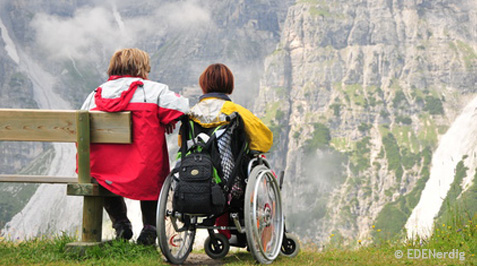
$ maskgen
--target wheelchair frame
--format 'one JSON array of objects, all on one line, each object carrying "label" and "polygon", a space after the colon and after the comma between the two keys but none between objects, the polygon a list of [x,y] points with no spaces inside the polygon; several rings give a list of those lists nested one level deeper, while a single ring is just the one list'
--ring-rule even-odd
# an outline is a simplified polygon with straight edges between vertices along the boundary
[{"label": "wheelchair frame", "polygon": [[[192,249],[197,229],[204,229],[208,230],[209,235],[204,244],[205,251],[210,258],[219,259],[226,256],[230,247],[229,240],[222,234],[213,232],[216,230],[230,230],[246,236],[246,243],[235,243],[235,247],[248,247],[253,256],[259,263],[268,264],[274,261],[281,252],[284,256],[296,255],[298,246],[297,238],[289,238],[285,228],[280,189],[283,178],[283,174],[279,183],[267,160],[258,155],[248,163],[248,176],[246,180],[247,185],[245,191],[243,213],[230,212],[230,217],[233,222],[234,226],[215,226],[215,219],[221,215],[202,216],[198,215],[192,215],[179,213],[172,208],[172,199],[174,190],[173,175],[177,174],[174,170],[166,179],[161,190],[157,211],[157,231],[160,249],[168,261],[174,264],[182,264],[187,258]],[[224,213],[228,213],[230,207],[229,205]]]}]

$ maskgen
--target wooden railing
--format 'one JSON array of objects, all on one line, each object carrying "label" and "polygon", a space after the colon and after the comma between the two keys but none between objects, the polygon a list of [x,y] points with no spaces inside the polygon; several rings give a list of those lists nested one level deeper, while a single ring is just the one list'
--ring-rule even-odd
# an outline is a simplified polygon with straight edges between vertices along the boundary
[{"label": "wooden railing", "polygon": [[47,183],[67,183],[67,195],[76,196],[84,196],[83,213],[83,220],[81,240],[78,245],[86,245],[101,242],[103,197],[117,196],[92,181],[90,174],[90,143],[110,143],[127,144],[132,142],[132,135],[131,112],[112,113],[78,110],[43,110],[21,109],[0,109],[0,141],[26,141],[61,142],[75,142],[77,146],[78,177],[27,175],[10,175],[0,174],[0,182]]}]

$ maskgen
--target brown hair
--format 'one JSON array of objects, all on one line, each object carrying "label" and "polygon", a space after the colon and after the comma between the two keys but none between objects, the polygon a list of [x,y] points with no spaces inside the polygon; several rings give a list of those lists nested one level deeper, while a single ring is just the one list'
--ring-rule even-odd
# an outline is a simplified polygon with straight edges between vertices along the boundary
[{"label": "brown hair", "polygon": [[150,62],[149,55],[145,52],[139,49],[135,48],[128,48],[126,49],[122,49],[115,52],[110,61],[109,67],[107,72],[109,76],[117,75],[120,76],[129,76],[140,77],[146,80],[150,71]]},{"label": "brown hair", "polygon": [[199,84],[202,89],[203,93],[220,92],[220,93],[231,94],[234,88],[234,78],[232,73],[228,67],[223,64],[217,63],[215,64],[209,65],[201,75],[199,79]]}]

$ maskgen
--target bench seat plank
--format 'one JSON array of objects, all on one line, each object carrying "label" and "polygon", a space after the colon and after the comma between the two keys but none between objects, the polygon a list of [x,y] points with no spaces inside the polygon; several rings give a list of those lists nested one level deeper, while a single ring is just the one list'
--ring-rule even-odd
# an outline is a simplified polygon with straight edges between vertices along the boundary
[{"label": "bench seat plank", "polygon": [[27,183],[53,183],[51,184],[57,183],[61,184],[62,182],[63,184],[70,183],[74,183],[78,181],[77,177],[54,176],[32,175],[11,175],[1,174],[0,177],[0,182],[4,182]]}]

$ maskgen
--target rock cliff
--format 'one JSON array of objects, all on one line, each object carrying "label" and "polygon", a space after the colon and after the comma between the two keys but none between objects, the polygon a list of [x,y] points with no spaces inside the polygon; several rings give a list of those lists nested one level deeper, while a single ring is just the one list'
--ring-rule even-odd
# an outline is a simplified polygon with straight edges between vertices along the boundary
[{"label": "rock cliff", "polygon": [[290,226],[311,240],[324,242],[339,238],[349,242],[353,239],[369,240],[373,237],[387,237],[402,233],[407,219],[419,200],[421,192],[429,176],[432,152],[436,149],[439,140],[466,104],[476,95],[475,67],[477,63],[475,24],[476,14],[470,7],[476,4],[472,1],[368,1],[340,1],[300,0],[289,9],[278,48],[265,59],[265,69],[255,110],[273,129],[275,136],[273,160],[278,165],[284,165],[286,185],[284,189]]},{"label": "rock cliff", "polygon": [[[446,202],[456,202],[456,198],[473,199],[464,193],[474,193],[476,161],[473,150],[455,147],[461,145],[477,147],[473,139],[459,140],[457,134],[461,126],[468,137],[474,128],[461,125],[472,121],[476,91],[477,39],[475,1],[467,0],[340,0],[254,1],[140,0],[136,2],[84,0],[78,1],[17,0],[1,2],[0,15],[2,22],[0,44],[0,103],[2,108],[53,108],[60,103],[61,108],[78,108],[88,93],[105,80],[109,58],[116,48],[138,47],[149,52],[152,62],[151,79],[166,83],[175,91],[187,95],[193,104],[199,93],[197,80],[204,67],[215,62],[222,62],[230,66],[236,77],[236,89],[232,99],[247,107],[254,107],[256,113],[274,131],[274,146],[268,156],[278,171],[285,171],[284,194],[288,227],[304,239],[318,243],[338,242],[353,243],[357,238],[365,242],[403,235],[416,206],[422,207],[425,191],[435,180]],[[59,160],[46,146],[5,146],[11,144],[1,143],[1,172],[17,171],[33,158],[43,154],[42,160]],[[32,213],[33,218],[44,226],[31,227],[28,235],[40,234],[40,228],[57,231],[59,224],[48,224],[52,220]],[[436,157],[445,160],[446,168],[439,179]],[[39,95],[41,91],[48,91],[52,99]],[[460,193],[447,194],[449,186]]]},{"label": "rock cliff", "polygon": [[[232,99],[250,108],[258,91],[264,57],[273,51],[278,42],[288,7],[293,1],[246,0],[234,1],[199,1],[195,0],[175,1],[170,0],[154,1],[141,0],[132,2],[124,1],[71,0],[63,1],[33,0],[0,1],[0,18],[3,22],[0,44],[0,70],[7,70],[0,73],[1,107],[61,109],[77,109],[91,91],[107,79],[106,72],[110,57],[116,49],[127,47],[137,47],[150,53],[152,70],[149,78],[168,84],[172,90],[182,93],[191,98],[192,104],[200,93],[197,82],[200,74],[210,63],[223,62],[231,68],[236,78],[236,89]],[[28,237],[61,230],[73,232],[81,221],[60,221],[51,218],[47,212],[29,213],[37,210],[34,204],[51,206],[51,201],[64,202],[50,207],[51,213],[67,213],[70,209],[63,191],[43,189],[43,194],[47,193],[50,199],[38,194],[23,214],[10,225],[12,237]],[[46,149],[42,146],[20,146],[6,142],[2,144],[0,157],[2,173],[17,172]],[[74,156],[58,146],[54,146],[53,156],[43,156],[46,161],[69,163]],[[8,183],[1,190],[7,201],[22,195]],[[1,208],[0,227],[16,211],[20,211],[16,208]],[[72,162],[70,171],[60,170],[65,175],[73,175],[74,167]],[[54,169],[43,169],[43,174],[59,172]],[[60,194],[62,199],[52,200]],[[73,220],[77,216],[69,215]],[[4,34],[8,32],[8,39]]]}]

